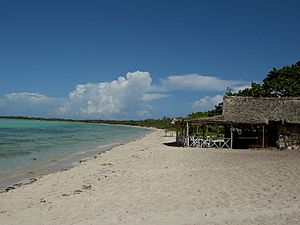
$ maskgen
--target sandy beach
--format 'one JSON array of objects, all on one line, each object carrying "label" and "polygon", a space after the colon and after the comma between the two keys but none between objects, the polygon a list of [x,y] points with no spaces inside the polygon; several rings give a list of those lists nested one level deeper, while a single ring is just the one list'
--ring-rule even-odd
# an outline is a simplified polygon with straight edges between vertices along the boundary
[{"label": "sandy beach", "polygon": [[69,170],[46,175],[34,182],[0,194],[0,224],[8,225],[13,224],[101,224],[105,225],[114,224],[159,224],[163,225],[170,224],[186,225],[199,224],[279,224],[300,224],[300,151],[242,150],[188,148],[177,147],[167,144],[174,141],[175,137],[164,137],[163,130],[156,130],[142,138],[115,148],[83,162]]}]

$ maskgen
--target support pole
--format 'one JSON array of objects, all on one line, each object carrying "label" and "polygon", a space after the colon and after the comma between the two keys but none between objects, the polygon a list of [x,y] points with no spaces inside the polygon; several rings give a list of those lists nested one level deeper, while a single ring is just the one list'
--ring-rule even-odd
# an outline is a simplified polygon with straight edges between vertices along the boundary
[{"label": "support pole", "polygon": [[263,126],[263,132],[262,143],[262,147],[263,149],[265,145],[264,141],[265,143],[265,133],[264,124]]},{"label": "support pole", "polygon": [[233,124],[231,124],[230,133],[231,131],[231,137],[230,148],[233,149]]},{"label": "support pole", "polygon": [[186,131],[186,135],[187,141],[186,140],[187,146],[188,148],[189,146],[189,124],[187,119],[187,124],[186,129],[187,127]]},{"label": "support pole", "polygon": [[206,137],[208,133],[208,124],[206,124]]}]

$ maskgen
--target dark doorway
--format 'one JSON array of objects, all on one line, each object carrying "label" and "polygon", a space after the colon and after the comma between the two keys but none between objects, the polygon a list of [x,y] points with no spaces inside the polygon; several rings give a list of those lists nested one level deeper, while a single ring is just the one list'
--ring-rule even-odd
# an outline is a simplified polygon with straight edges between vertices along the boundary
[{"label": "dark doorway", "polygon": [[268,143],[268,147],[277,147],[277,143],[276,142],[278,138],[278,124],[279,126],[278,122],[270,121],[268,126],[267,129]]}]

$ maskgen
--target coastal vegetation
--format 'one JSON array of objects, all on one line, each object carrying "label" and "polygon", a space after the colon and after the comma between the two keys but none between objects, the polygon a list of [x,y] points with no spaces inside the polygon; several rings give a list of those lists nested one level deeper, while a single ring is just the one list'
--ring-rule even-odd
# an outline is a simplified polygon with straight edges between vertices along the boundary
[{"label": "coastal vegetation", "polygon": [[279,69],[273,68],[273,70],[268,73],[262,84],[260,84],[253,82],[250,88],[248,88],[241,90],[237,93],[232,93],[229,89],[227,95],[231,96],[233,95],[237,96],[256,97],[300,97],[300,60],[297,63],[290,66],[285,66]]},{"label": "coastal vegetation", "polygon": [[166,117],[161,118],[163,119],[156,119],[136,120],[92,120],[88,119],[84,120],[66,119],[60,118],[43,118],[37,117],[17,116],[0,116],[0,118],[7,119],[13,119],[34,120],[51,121],[72,122],[95,123],[107,124],[118,125],[128,125],[133,126],[148,127],[152,127],[160,129],[165,129],[170,127],[171,121],[173,119]]},{"label": "coastal vegetation", "polygon": [[[285,66],[279,69],[274,68],[268,73],[266,77],[261,84],[252,82],[251,87],[241,90],[234,94],[231,89],[227,88],[226,96],[231,96],[256,97],[300,97],[300,60],[297,63],[290,66]],[[223,103],[219,103],[221,104],[216,105],[214,109],[209,111],[203,112],[195,112],[188,115],[188,118],[192,119],[204,117],[211,117],[217,115],[222,115],[222,107]]]}]

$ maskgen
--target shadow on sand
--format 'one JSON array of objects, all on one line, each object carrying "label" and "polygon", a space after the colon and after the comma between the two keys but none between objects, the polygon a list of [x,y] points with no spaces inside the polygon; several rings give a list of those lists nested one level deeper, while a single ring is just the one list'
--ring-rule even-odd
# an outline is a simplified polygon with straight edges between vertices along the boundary
[{"label": "shadow on sand", "polygon": [[162,143],[165,145],[171,147],[182,147],[182,146],[175,142],[169,142],[167,143]]}]

